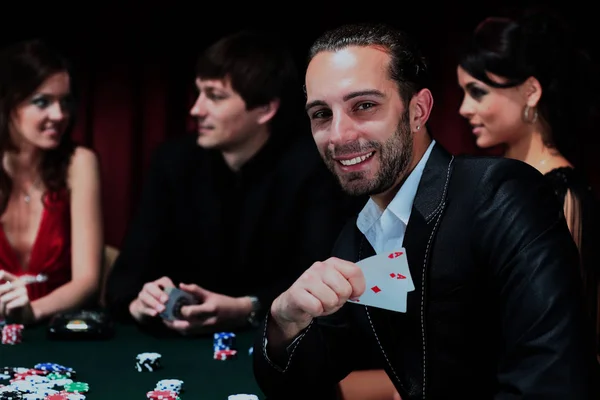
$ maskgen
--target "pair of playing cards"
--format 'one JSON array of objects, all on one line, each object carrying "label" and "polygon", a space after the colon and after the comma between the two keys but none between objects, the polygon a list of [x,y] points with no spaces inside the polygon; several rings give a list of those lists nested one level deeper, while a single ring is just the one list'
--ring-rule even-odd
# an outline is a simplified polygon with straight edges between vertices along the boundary
[{"label": "pair of playing cards", "polygon": [[387,252],[383,254],[379,254],[356,262],[363,272],[366,283],[366,288],[364,293],[357,299],[347,301],[350,302],[375,307],[398,312],[406,312],[407,298],[407,294],[415,289],[404,248],[400,248],[399,250]]},{"label": "pair of playing cards", "polygon": [[165,303],[165,309],[160,315],[163,319],[171,321],[178,319],[182,319],[181,308],[186,305],[197,304],[198,302],[195,296],[178,288],[174,287],[166,287],[162,290],[169,295],[166,305]]}]

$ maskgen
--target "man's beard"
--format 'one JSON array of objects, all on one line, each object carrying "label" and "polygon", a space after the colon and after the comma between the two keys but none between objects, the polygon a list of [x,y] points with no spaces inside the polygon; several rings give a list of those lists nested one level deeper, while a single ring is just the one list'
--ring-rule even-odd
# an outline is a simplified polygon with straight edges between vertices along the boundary
[{"label": "man's beard", "polygon": [[[392,188],[400,176],[405,174],[412,158],[413,143],[409,120],[408,109],[403,115],[394,134],[383,143],[372,141],[362,145],[357,141],[326,150],[324,160],[327,166],[336,177],[343,190],[350,195],[356,196],[380,194]],[[338,156],[346,154],[364,153],[375,150],[380,162],[379,170],[374,179],[368,180],[365,176],[367,172],[361,171],[338,174],[336,166],[338,162],[332,158],[334,154]]]}]

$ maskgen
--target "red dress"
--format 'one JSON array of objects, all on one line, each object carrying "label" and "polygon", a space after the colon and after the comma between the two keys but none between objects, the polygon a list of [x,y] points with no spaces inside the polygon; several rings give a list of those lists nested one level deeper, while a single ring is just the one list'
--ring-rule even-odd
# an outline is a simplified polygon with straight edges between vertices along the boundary
[{"label": "red dress", "polygon": [[47,279],[42,282],[27,284],[29,299],[32,301],[48,294],[58,287],[63,285],[71,280],[71,230],[70,205],[68,192],[64,192],[44,196],[44,208],[36,237],[32,247],[28,270],[24,271],[14,250],[6,237],[4,230],[0,227],[0,268],[18,276],[43,274]]}]

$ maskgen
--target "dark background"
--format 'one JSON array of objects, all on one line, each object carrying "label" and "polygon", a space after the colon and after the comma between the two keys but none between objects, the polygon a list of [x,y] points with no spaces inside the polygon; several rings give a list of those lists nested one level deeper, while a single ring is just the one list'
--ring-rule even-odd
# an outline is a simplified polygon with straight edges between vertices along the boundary
[{"label": "dark background", "polygon": [[[75,134],[76,139],[96,150],[101,158],[106,239],[108,244],[119,246],[137,204],[151,153],[165,138],[183,133],[192,126],[187,114],[193,100],[193,68],[197,54],[222,35],[244,28],[265,30],[286,39],[293,48],[302,73],[308,48],[314,39],[325,30],[347,22],[382,21],[404,28],[419,39],[429,59],[434,78],[433,91],[435,103],[430,125],[435,138],[455,154],[482,154],[475,146],[467,122],[457,113],[463,95],[456,82],[456,51],[461,42],[468,37],[479,21],[489,15],[533,5],[550,5],[559,10],[576,25],[581,42],[591,49],[596,61],[600,52],[598,18],[592,7],[579,0],[554,2],[438,2],[417,0],[401,1],[348,1],[297,2],[249,1],[244,2],[166,1],[156,3],[131,1],[121,3],[101,2],[82,2],[71,5],[57,2],[17,3],[3,9],[0,30],[0,44],[37,36],[53,40],[74,62],[81,101]],[[600,163],[595,153],[600,141],[596,132],[580,138],[588,143],[588,172],[596,193],[600,193]]]}]

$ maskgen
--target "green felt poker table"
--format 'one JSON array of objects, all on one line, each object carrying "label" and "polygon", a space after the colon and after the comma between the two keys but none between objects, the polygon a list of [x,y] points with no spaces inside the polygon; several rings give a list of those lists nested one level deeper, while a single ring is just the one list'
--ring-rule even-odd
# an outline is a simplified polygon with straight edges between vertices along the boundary
[{"label": "green felt poker table", "polygon": [[[229,395],[246,393],[257,395],[260,400],[265,399],[254,379],[252,368],[252,357],[249,353],[255,333],[252,329],[236,333],[237,358],[229,360],[214,360],[213,355],[213,336],[189,338],[177,336],[167,337],[160,337],[143,332],[135,325],[115,324],[115,333],[112,338],[101,340],[57,340],[48,338],[46,326],[27,327],[23,330],[21,343],[12,345],[4,344],[0,345],[0,367],[20,367],[33,368],[35,364],[48,362],[57,363],[74,369],[76,373],[75,381],[88,382],[90,389],[85,399],[94,400],[122,399],[130,400],[146,398],[146,393],[154,389],[157,382],[162,379],[179,379],[184,382],[180,400],[194,399],[209,400],[227,400]],[[135,367],[137,354],[144,352],[156,352],[161,354],[161,368],[153,372],[138,372]]]}]

